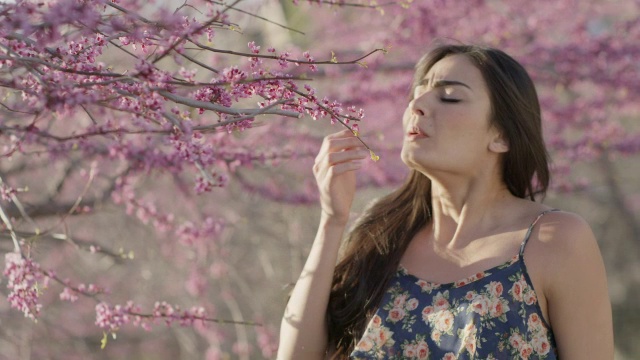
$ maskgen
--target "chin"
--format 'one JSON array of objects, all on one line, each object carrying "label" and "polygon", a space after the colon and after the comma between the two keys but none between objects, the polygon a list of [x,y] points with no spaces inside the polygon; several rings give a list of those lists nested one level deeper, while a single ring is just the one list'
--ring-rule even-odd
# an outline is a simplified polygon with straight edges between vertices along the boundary
[{"label": "chin", "polygon": [[[425,154],[416,154],[411,152],[407,152],[403,149],[401,154],[401,158],[403,162],[410,170],[414,170],[421,173],[426,176],[438,170],[443,170],[443,164],[434,159],[425,159]],[[424,155],[421,157],[418,155]]]},{"label": "chin", "polygon": [[405,149],[404,146],[401,151],[401,156],[400,156],[403,163],[410,168],[413,168],[412,163],[413,163],[410,159],[411,156],[408,153]]},{"label": "chin", "polygon": [[409,169],[421,171],[419,170],[423,168],[418,160],[415,155],[416,155],[409,151],[405,151],[404,147],[401,153],[401,159],[402,161]]}]

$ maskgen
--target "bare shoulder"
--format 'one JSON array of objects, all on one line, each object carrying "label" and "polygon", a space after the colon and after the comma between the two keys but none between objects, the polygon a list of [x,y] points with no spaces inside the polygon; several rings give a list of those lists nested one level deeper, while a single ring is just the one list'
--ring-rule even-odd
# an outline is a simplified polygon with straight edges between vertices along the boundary
[{"label": "bare shoulder", "polygon": [[530,258],[542,284],[542,293],[547,304],[549,320],[557,341],[560,358],[582,359],[584,358],[613,359],[613,337],[611,307],[604,264],[597,241],[588,223],[581,216],[568,212],[552,212],[543,216],[537,224],[530,239]]},{"label": "bare shoulder", "polygon": [[536,235],[532,240],[542,243],[548,250],[552,250],[547,256],[551,258],[558,258],[564,261],[575,261],[579,259],[575,255],[585,255],[597,248],[597,243],[590,225],[580,216],[574,213],[562,211],[554,211],[546,214],[538,221]]},{"label": "bare shoulder", "polygon": [[574,213],[562,211],[556,211],[545,214],[537,223],[527,246],[531,252],[533,262],[537,263],[537,269],[542,270],[545,285],[545,289],[549,296],[553,296],[554,290],[566,286],[580,278],[596,274],[604,276],[604,265],[597,241],[589,224],[580,216]]}]

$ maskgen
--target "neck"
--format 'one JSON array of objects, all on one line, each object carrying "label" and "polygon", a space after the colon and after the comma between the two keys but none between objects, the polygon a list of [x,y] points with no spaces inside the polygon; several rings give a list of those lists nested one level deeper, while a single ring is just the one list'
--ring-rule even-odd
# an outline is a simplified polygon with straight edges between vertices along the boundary
[{"label": "neck", "polygon": [[501,218],[506,215],[503,210],[509,208],[508,204],[516,199],[508,190],[504,184],[493,176],[486,176],[473,178],[449,178],[445,179],[431,178],[432,216],[430,227],[435,243],[448,248],[455,248],[462,247],[467,244],[481,233],[485,231],[489,231],[502,223]]}]

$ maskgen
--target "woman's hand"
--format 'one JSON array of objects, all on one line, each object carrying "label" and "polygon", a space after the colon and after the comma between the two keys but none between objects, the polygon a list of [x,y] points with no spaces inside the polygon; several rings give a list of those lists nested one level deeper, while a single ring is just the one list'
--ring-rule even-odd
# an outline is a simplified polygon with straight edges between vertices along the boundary
[{"label": "woman's hand", "polygon": [[361,160],[368,156],[369,152],[350,129],[345,130],[326,136],[314,163],[313,170],[320,192],[320,199],[323,215],[334,221],[345,224],[348,220],[351,207],[355,193],[356,183],[355,171],[361,167]]}]

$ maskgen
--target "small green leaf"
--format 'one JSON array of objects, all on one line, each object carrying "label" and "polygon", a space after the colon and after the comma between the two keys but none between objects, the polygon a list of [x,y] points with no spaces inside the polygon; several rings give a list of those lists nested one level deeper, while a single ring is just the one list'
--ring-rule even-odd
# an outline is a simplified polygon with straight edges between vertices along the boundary
[{"label": "small green leaf", "polygon": [[377,162],[380,158],[379,156],[375,154],[371,149],[370,151],[371,159],[375,162]]},{"label": "small green leaf", "polygon": [[108,336],[106,332],[103,332],[103,337],[101,341],[101,349],[104,349],[106,346],[108,340]]},{"label": "small green leaf", "polygon": [[337,63],[338,62],[337,57],[336,57],[334,52],[332,50],[331,52],[331,60],[329,60],[333,63]]}]

